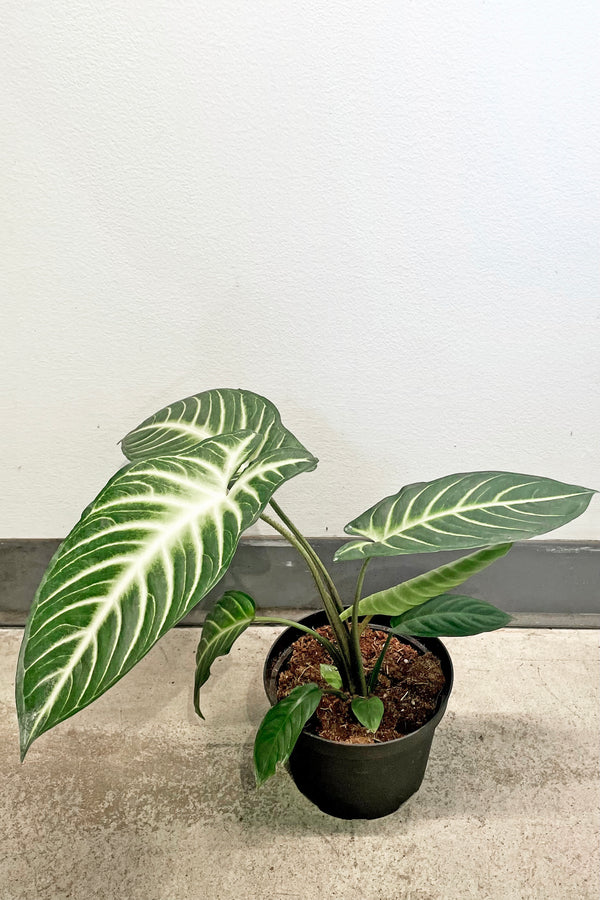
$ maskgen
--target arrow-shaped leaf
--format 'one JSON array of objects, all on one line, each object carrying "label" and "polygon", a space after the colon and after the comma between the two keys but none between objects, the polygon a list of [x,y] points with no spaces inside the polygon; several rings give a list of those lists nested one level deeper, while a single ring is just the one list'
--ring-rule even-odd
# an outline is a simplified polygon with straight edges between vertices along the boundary
[{"label": "arrow-shaped leaf", "polygon": [[[380,591],[362,599],[359,605],[359,615],[399,615],[409,609],[458,586],[508,552],[512,544],[501,544],[496,546],[489,547],[415,577],[391,588]],[[342,614],[341,619],[347,619],[353,611],[349,608]]]},{"label": "arrow-shaped leaf", "polygon": [[212,664],[217,657],[228,654],[237,639],[251,623],[255,616],[255,604],[251,597],[243,592],[233,590],[225,593],[207,615],[203,626],[201,638],[197,649],[194,694],[195,711],[201,718],[205,718],[200,709],[200,689],[209,677]]},{"label": "arrow-shaped leaf", "polygon": [[262,722],[257,733],[254,746],[254,760],[256,779],[258,787],[276,772],[277,763],[286,763],[304,726],[315,712],[322,696],[322,691],[315,683],[297,686],[283,699],[269,709]]},{"label": "arrow-shaped leaf", "polygon": [[384,705],[381,699],[375,695],[367,698],[363,697],[354,697],[351,703],[351,708],[358,721],[371,732],[376,732],[381,722],[384,712]]},{"label": "arrow-shaped leaf", "polygon": [[250,391],[238,389],[213,389],[193,395],[164,407],[127,434],[121,443],[124,454],[131,460],[136,460],[164,455],[187,453],[205,440],[223,434],[249,430],[261,435],[254,448],[254,456],[258,457],[265,451],[277,449],[283,445],[296,451],[305,449],[283,425],[277,407],[267,399]]},{"label": "arrow-shaped leaf", "polygon": [[461,595],[445,594],[428,601],[416,609],[412,609],[391,620],[394,633],[425,637],[456,636],[466,636],[494,630],[505,626],[511,621],[512,617],[488,602]]},{"label": "arrow-shaped leaf", "polygon": [[467,549],[525,539],[553,530],[575,518],[586,509],[595,491],[542,477],[495,471],[452,474],[432,481],[409,485],[376,504],[346,526],[345,532],[363,538],[344,545],[335,553],[335,560],[363,558],[456,549]]},{"label": "arrow-shaped leaf", "polygon": [[91,703],[133,667],[165,632],[178,622],[215,585],[228,568],[242,532],[254,523],[278,486],[296,474],[313,469],[317,462],[308,452],[281,447],[252,476],[248,463],[255,460],[256,447],[263,437],[244,431],[206,440],[189,455],[159,457],[136,462],[120,470],[87,509],[53,559],[40,586],[28,621],[18,663],[16,693],[23,755],[36,737]]}]

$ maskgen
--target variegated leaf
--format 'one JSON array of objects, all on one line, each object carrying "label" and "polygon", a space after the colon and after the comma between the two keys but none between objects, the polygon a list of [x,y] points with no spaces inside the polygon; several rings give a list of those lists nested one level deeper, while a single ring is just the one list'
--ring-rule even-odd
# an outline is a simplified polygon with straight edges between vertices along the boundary
[{"label": "variegated leaf", "polygon": [[306,450],[283,425],[277,408],[267,399],[250,391],[238,389],[214,389],[199,393],[173,403],[154,414],[128,433],[122,441],[123,452],[131,461],[163,455],[186,453],[203,441],[221,434],[250,430],[262,436],[255,446],[254,456],[260,456],[263,452],[277,449],[284,445],[289,448]]},{"label": "variegated leaf", "polygon": [[313,469],[317,461],[305,451],[282,448],[265,456],[260,469],[250,477],[247,466],[263,436],[244,431],[207,440],[189,454],[136,461],[118,472],[90,506],[55,555],[40,585],[29,617],[19,659],[16,687],[22,754],[39,735],[92,702],[130,670],[165,632],[180,620],[222,577],[229,565],[242,532],[256,520],[278,486],[296,474]]},{"label": "variegated leaf", "polygon": [[200,690],[209,677],[212,664],[218,657],[229,653],[234,643],[252,622],[255,616],[255,604],[251,597],[242,591],[233,590],[225,593],[208,613],[204,622],[201,636],[196,655],[196,668],[194,690],[194,699],[195,711],[200,717],[204,718],[200,708]]},{"label": "variegated leaf", "polygon": [[335,560],[363,558],[456,549],[467,549],[520,540],[546,533],[574,519],[586,509],[595,491],[542,477],[495,471],[461,473],[407,486],[376,504],[346,526],[345,532],[363,538],[343,545],[335,554]]},{"label": "variegated leaf", "polygon": [[[393,587],[377,592],[362,599],[359,604],[359,615],[398,615],[462,584],[469,578],[481,571],[508,552],[512,545],[508,543],[489,547],[415,577]],[[348,608],[340,617],[345,620],[351,615],[352,609]]]}]

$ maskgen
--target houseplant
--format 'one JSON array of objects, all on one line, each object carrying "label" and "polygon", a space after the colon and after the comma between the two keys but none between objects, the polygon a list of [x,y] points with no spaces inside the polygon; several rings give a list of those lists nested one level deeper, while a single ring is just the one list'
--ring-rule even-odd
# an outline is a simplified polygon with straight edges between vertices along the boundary
[{"label": "houseplant", "polygon": [[[260,517],[296,547],[312,573],[330,630],[329,636],[309,626],[256,616],[253,599],[239,592],[227,592],[207,616],[197,654],[195,706],[201,716],[199,694],[216,657],[228,653],[237,637],[253,622],[281,623],[309,635],[328,651],[330,662],[320,671],[326,685],[300,684],[266,714],[254,744],[257,780],[261,784],[289,754],[325,693],[343,694],[357,722],[375,735],[384,710],[375,692],[388,639],[368,680],[361,653],[361,636],[373,615],[386,615],[397,633],[412,636],[466,635],[502,627],[510,617],[486,602],[447,593],[509,550],[512,542],[550,531],[584,512],[594,491],[539,477],[500,472],[464,473],[411,485],[377,503],[344,529],[355,538],[338,549],[336,560],[363,560],[353,602],[344,603],[331,576],[310,545],[272,497],[287,479],[315,468],[317,460],[283,425],[274,404],[250,391],[227,389],[202,392],[164,408],[131,431],[121,443],[128,460],[89,506],[52,559],[39,588],[27,623],[17,669],[16,692],[22,759],[35,738],[91,703],[121,678],[218,582],[229,566],[241,534]],[[367,566],[373,557],[438,550],[476,550],[460,559],[398,585],[363,598],[362,588]]]}]

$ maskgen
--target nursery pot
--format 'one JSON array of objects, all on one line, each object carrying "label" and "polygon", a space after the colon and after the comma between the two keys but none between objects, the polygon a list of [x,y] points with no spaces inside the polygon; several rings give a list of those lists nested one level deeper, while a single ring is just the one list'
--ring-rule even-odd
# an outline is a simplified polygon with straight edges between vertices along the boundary
[{"label": "nursery pot", "polygon": [[[303,730],[289,759],[288,769],[298,789],[325,813],[344,819],[375,819],[390,814],[419,789],[423,779],[435,730],[444,715],[453,680],[453,668],[449,654],[439,639],[398,636],[401,641],[412,646],[420,652],[431,651],[440,661],[446,682],[438,698],[436,711],[426,723],[414,732],[392,741],[370,744],[351,744],[332,741]],[[298,630],[290,627],[279,636],[269,651],[264,668],[264,687],[271,706],[277,702],[277,679],[292,653],[292,644],[302,636]],[[314,628],[327,624],[325,613],[320,610],[301,619],[302,624]],[[375,615],[369,627],[387,631],[387,618]]]}]

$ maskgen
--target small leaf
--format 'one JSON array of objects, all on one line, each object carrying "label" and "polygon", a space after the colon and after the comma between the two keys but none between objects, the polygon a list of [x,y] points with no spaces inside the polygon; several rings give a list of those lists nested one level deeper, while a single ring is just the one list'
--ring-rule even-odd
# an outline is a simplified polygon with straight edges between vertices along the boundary
[{"label": "small leaf", "polygon": [[228,654],[235,641],[252,622],[255,615],[255,604],[251,597],[240,591],[228,591],[220,599],[206,617],[196,655],[196,667],[194,693],[195,712],[204,719],[199,704],[199,691],[210,675],[211,665],[217,657]]},{"label": "small leaf", "polygon": [[326,664],[320,664],[320,673],[323,679],[333,688],[337,690],[342,689],[342,679],[338,670],[335,666]]},{"label": "small leaf", "polygon": [[277,762],[286,763],[304,726],[314,713],[318,706],[322,696],[322,691],[315,683],[296,686],[287,697],[280,701],[267,712],[257,732],[254,747],[254,762],[257,785],[261,785],[276,772]]},{"label": "small leaf", "polygon": [[498,629],[508,624],[512,617],[488,602],[462,595],[444,594],[428,601],[419,607],[408,611],[391,620],[392,629],[395,633],[426,637],[453,636],[467,636]]},{"label": "small leaf", "polygon": [[351,707],[354,714],[360,723],[371,732],[376,732],[381,722],[384,712],[384,705],[381,699],[375,695],[367,698],[361,697],[356,697],[352,700]]}]

